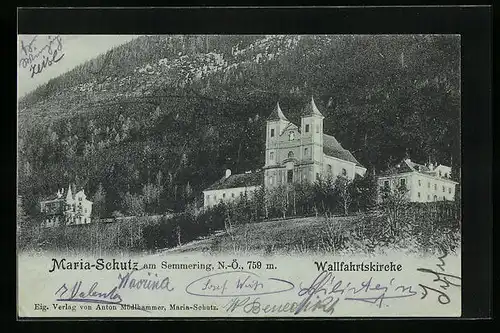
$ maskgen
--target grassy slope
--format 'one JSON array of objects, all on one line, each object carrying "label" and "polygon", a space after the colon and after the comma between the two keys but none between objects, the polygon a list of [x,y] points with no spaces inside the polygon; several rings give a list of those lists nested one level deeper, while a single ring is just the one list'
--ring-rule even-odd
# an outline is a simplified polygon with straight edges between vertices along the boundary
[{"label": "grassy slope", "polygon": [[[207,251],[216,252],[247,252],[267,254],[280,252],[285,253],[321,250],[328,247],[326,240],[328,233],[327,223],[325,217],[307,217],[291,219],[268,221],[259,223],[242,225],[235,228],[232,236],[226,232],[219,233],[203,239],[188,243],[174,249],[167,250],[166,252],[185,252],[198,251],[203,252]],[[331,219],[330,226],[335,234],[339,235],[344,233],[357,223],[358,217],[354,216],[347,217],[335,217]]]}]

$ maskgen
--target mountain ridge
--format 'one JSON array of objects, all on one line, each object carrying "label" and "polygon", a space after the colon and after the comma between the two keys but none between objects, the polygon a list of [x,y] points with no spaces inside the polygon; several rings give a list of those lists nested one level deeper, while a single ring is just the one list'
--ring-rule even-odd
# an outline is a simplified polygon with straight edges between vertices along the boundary
[{"label": "mountain ridge", "polygon": [[[77,179],[92,193],[102,182],[112,199],[107,211],[123,210],[124,193],[139,193],[144,184],[152,184],[156,175],[168,176],[169,182],[156,182],[164,191],[162,208],[180,200],[179,209],[194,199],[201,189],[220,177],[223,169],[230,168],[239,173],[262,166],[265,120],[278,100],[291,122],[300,120],[300,111],[312,94],[325,119],[325,133],[332,134],[366,166],[379,170],[409,152],[417,160],[452,160],[458,166],[460,159],[459,127],[460,93],[459,40],[436,36],[247,36],[144,36],[119,46],[40,87],[19,101],[19,121],[21,145],[21,190],[35,197],[70,179]],[[109,179],[110,165],[124,174],[119,182]],[[137,159],[128,159],[125,155],[138,155]]]}]

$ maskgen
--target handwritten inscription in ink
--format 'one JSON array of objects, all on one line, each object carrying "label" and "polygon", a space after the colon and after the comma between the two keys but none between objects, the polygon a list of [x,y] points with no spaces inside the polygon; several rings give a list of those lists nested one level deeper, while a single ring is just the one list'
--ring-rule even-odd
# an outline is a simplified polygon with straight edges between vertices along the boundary
[{"label": "handwritten inscription in ink", "polygon": [[29,69],[31,78],[43,72],[47,68],[59,62],[64,56],[62,38],[58,35],[56,36],[46,36],[42,37],[38,36],[33,37],[29,42],[20,41],[19,50],[20,54],[19,67],[25,69]]},{"label": "handwritten inscription in ink", "polygon": [[461,287],[461,277],[456,275],[450,274],[444,269],[446,265],[444,260],[447,256],[446,251],[442,256],[438,257],[439,261],[436,265],[437,269],[435,270],[427,268],[418,268],[417,271],[428,274],[435,278],[431,281],[435,283],[429,285],[419,284],[422,289],[422,294],[421,299],[425,299],[430,293],[437,293],[437,301],[441,304],[445,305],[450,303],[451,299],[447,293],[449,288],[457,287]]}]

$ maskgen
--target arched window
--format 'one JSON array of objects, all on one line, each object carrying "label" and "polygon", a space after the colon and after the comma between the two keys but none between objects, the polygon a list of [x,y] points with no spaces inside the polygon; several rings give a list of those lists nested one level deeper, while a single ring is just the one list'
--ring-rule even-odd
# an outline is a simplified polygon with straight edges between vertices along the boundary
[{"label": "arched window", "polygon": [[292,152],[291,150],[288,154],[288,158],[293,158],[294,156],[293,150]]},{"label": "arched window", "polygon": [[289,135],[289,141],[293,141],[294,139],[294,132],[290,132]]},{"label": "arched window", "polygon": [[347,172],[345,168],[343,168],[342,171],[342,175],[345,176],[347,175]]}]

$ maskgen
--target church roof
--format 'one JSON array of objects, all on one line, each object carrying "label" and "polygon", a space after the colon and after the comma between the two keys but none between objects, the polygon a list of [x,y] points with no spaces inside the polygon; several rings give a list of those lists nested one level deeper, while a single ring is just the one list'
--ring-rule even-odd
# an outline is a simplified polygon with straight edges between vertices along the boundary
[{"label": "church roof", "polygon": [[257,186],[263,184],[263,180],[264,172],[262,171],[258,171],[256,172],[240,174],[233,174],[226,178],[225,177],[216,182],[204,190],[216,190],[232,188],[243,187]]},{"label": "church roof", "polygon": [[352,162],[359,166],[362,166],[356,159],[351,152],[343,148],[337,140],[332,136],[325,134],[323,136],[323,151],[326,155],[344,160]]},{"label": "church roof", "polygon": [[276,105],[271,113],[267,119],[268,121],[272,121],[283,120],[288,121],[288,120],[283,113],[280,107],[279,102],[277,102]]},{"label": "church roof", "polygon": [[302,109],[302,111],[301,115],[304,116],[311,116],[315,115],[318,116],[323,117],[323,116],[317,107],[314,101],[314,99],[312,96],[311,99],[309,103]]}]

